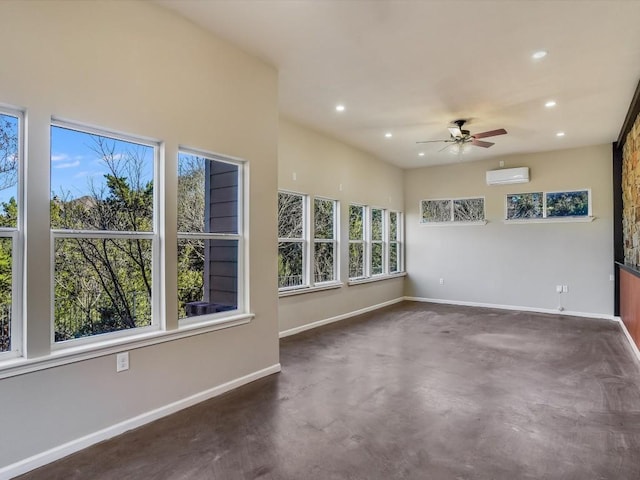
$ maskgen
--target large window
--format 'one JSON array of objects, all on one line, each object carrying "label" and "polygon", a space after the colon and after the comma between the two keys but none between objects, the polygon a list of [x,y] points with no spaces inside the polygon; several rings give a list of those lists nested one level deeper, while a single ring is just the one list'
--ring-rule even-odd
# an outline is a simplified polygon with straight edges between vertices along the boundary
[{"label": "large window", "polygon": [[197,316],[199,321],[226,315],[223,313],[243,309],[241,285],[243,241],[242,218],[242,196],[243,175],[242,164],[224,158],[188,151],[180,151],[178,161],[178,195],[177,199],[178,233],[178,316],[184,323]]},{"label": "large window", "polygon": [[365,213],[366,209],[361,205],[349,205],[349,278],[352,279],[362,278],[366,276],[365,267],[365,221],[366,217]]},{"label": "large window", "polygon": [[401,212],[389,211],[389,273],[394,274],[403,271],[403,260],[402,255],[403,251],[402,244],[402,216]]},{"label": "large window", "polygon": [[278,197],[278,286],[281,293],[293,293],[315,287],[328,287],[332,283],[337,283],[338,275],[338,242],[337,227],[338,203],[334,199],[314,198],[311,204],[313,210],[309,211],[309,197],[303,194],[280,191]]},{"label": "large window", "polygon": [[19,300],[16,296],[20,289],[15,287],[19,284],[19,221],[19,192],[20,182],[19,167],[22,155],[22,117],[20,113],[6,110],[0,110],[0,353],[19,350],[21,326],[20,321]]},{"label": "large window", "polygon": [[317,198],[314,201],[314,283],[320,283],[336,281],[336,253],[337,255],[336,209],[337,201],[325,199]]},{"label": "large window", "polygon": [[306,209],[307,197],[300,194],[285,192],[279,192],[278,197],[278,288],[284,289],[306,285],[307,281],[306,277],[307,249],[305,235],[307,230]]},{"label": "large window", "polygon": [[403,232],[402,213],[379,208],[352,204],[349,210],[349,279],[357,283],[378,277],[383,279],[387,275],[396,274],[403,271]]},{"label": "large window", "polygon": [[371,275],[380,275],[385,273],[385,263],[384,259],[385,255],[385,246],[386,242],[385,227],[385,210],[376,208],[371,208],[371,257],[371,264],[370,269]]},{"label": "large window", "polygon": [[51,191],[50,220],[53,240],[54,300],[53,316],[55,343],[97,335],[150,326],[154,323],[154,275],[158,244],[156,235],[154,182],[157,165],[158,146],[152,143],[58,122],[51,125]]}]

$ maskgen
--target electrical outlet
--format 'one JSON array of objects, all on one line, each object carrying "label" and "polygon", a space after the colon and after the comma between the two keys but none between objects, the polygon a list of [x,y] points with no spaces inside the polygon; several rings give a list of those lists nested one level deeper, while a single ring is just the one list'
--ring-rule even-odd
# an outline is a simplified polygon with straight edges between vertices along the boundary
[{"label": "electrical outlet", "polygon": [[129,369],[129,352],[122,352],[117,354],[116,359],[116,372],[120,372],[125,371]]},{"label": "electrical outlet", "polygon": [[556,285],[556,293],[562,293],[563,291],[563,286],[561,285]]},{"label": "electrical outlet", "polygon": [[499,161],[499,167],[502,168],[504,167],[504,161],[500,160],[502,161]]},{"label": "electrical outlet", "polygon": [[568,287],[567,285],[563,285],[562,288],[562,293],[568,293]]},{"label": "electrical outlet", "polygon": [[610,274],[609,277],[609,281],[614,281],[615,279],[614,274]]},{"label": "electrical outlet", "polygon": [[444,285],[444,278],[440,278],[439,280],[439,284],[442,285]]}]

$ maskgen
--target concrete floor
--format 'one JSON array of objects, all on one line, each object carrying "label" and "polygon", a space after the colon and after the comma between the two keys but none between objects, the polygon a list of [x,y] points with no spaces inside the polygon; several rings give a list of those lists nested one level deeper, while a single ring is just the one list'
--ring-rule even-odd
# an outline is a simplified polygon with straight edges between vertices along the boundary
[{"label": "concrete floor", "polygon": [[281,372],[98,445],[20,477],[24,479],[286,479],[297,480],[364,479],[492,480],[549,479],[578,480],[640,480],[640,367],[618,325],[608,321],[486,309],[407,302],[282,340]]}]

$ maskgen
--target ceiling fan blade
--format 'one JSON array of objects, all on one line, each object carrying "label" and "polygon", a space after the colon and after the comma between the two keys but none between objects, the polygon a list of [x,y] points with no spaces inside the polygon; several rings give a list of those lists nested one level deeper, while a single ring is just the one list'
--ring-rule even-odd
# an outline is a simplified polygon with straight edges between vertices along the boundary
[{"label": "ceiling fan blade", "polygon": [[507,134],[507,131],[504,129],[498,129],[496,130],[488,131],[472,135],[475,139],[490,137],[500,135]]},{"label": "ceiling fan blade", "polygon": [[428,143],[447,142],[451,142],[453,140],[447,139],[443,139],[445,140],[440,140],[422,141],[418,141],[415,143],[419,144]]},{"label": "ceiling fan blade", "polygon": [[471,143],[476,146],[487,148],[495,144],[492,142],[490,142],[478,140],[474,138]]},{"label": "ceiling fan blade", "polygon": [[437,153],[439,153],[443,151],[448,149],[449,148],[453,145],[455,144],[453,143],[449,143],[451,144],[447,145],[441,149],[436,152]]},{"label": "ceiling fan blade", "polygon": [[458,126],[454,127],[448,127],[448,129],[452,137],[461,137],[462,135],[462,133],[460,127],[456,127]]}]

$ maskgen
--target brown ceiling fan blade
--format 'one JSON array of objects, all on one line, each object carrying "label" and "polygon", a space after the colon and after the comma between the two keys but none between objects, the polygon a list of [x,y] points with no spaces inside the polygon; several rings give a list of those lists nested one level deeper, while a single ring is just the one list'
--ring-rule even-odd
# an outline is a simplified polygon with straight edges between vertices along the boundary
[{"label": "brown ceiling fan blade", "polygon": [[477,138],[475,139],[490,137],[500,135],[507,134],[507,131],[504,129],[498,129],[496,130],[488,131],[472,135],[472,137]]},{"label": "brown ceiling fan blade", "polygon": [[428,143],[447,142],[451,142],[453,140],[447,139],[443,140],[439,140],[423,141],[418,141],[415,143],[419,144]]},{"label": "brown ceiling fan blade", "polygon": [[490,147],[495,144],[492,142],[488,142],[475,139],[473,139],[472,142],[473,145],[486,148]]}]

